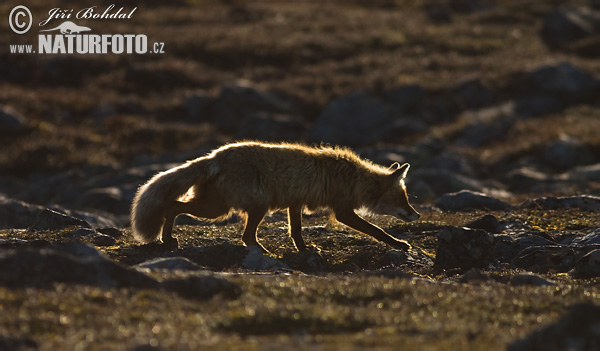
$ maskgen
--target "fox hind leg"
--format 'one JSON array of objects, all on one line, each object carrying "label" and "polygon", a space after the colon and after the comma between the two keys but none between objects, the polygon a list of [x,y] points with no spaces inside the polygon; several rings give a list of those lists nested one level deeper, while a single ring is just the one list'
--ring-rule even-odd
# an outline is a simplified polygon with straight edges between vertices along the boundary
[{"label": "fox hind leg", "polygon": [[301,233],[302,208],[303,207],[296,207],[290,206],[288,209],[289,233],[298,251],[303,251],[308,248],[303,239]]},{"label": "fox hind leg", "polygon": [[162,239],[163,243],[172,246],[177,246],[177,240],[172,235],[172,231],[175,219],[178,215],[187,213],[200,218],[214,219],[226,215],[230,209],[228,205],[220,198],[203,198],[195,198],[188,202],[175,201],[170,208],[165,217],[165,221],[162,232]]}]

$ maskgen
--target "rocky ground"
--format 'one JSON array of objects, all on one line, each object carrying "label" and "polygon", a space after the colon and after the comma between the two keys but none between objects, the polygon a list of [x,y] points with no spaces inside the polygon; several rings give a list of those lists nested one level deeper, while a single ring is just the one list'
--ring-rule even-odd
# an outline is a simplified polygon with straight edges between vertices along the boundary
[{"label": "rocky ground", "polygon": [[[4,53],[8,44],[32,39],[3,31],[0,37],[0,312],[0,350],[98,349],[152,350],[239,349],[280,349],[587,350],[599,348],[600,215],[600,114],[599,13],[582,1],[563,8],[542,1],[523,4],[510,1],[377,1],[367,6],[358,2],[258,2],[251,5],[235,2],[201,1],[164,6],[155,1],[140,6],[130,28],[111,21],[103,32],[139,31],[165,43],[166,55],[127,57],[30,56]],[[218,224],[180,217],[174,232],[179,248],[136,244],[129,229],[128,211],[136,188],[154,174],[227,142],[244,138],[348,145],[365,157],[382,164],[411,162],[407,183],[409,196],[423,217],[409,224],[392,218],[370,218],[389,233],[411,243],[413,250],[400,252],[328,219],[324,213],[304,217],[302,234],[313,249],[298,254],[287,234],[285,213],[271,213],[259,229],[259,238],[271,255],[241,245],[242,224],[236,217]],[[31,1],[33,13],[47,13],[46,3]],[[0,6],[0,14],[7,14],[14,4]],[[92,20],[77,23],[100,28]]]}]

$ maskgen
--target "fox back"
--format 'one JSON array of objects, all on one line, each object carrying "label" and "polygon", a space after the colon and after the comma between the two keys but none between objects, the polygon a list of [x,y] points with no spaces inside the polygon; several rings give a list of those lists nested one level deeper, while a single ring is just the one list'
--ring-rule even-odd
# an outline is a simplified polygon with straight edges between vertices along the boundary
[{"label": "fox back", "polygon": [[292,206],[302,206],[309,210],[321,208],[344,209],[356,209],[363,208],[375,213],[395,216],[407,219],[415,212],[408,202],[403,180],[409,165],[401,167],[397,164],[389,168],[382,167],[359,157],[349,149],[343,148],[320,147],[316,148],[295,144],[268,144],[253,142],[246,142],[228,145],[213,152],[214,162],[219,168],[216,184],[225,197],[230,200],[233,208],[243,210],[256,205],[270,209],[286,208]]}]

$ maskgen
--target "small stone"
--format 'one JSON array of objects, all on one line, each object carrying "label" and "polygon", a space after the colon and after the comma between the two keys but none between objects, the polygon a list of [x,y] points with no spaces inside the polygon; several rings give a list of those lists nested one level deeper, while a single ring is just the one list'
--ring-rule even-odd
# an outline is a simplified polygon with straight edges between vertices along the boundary
[{"label": "small stone", "polygon": [[260,248],[253,246],[249,246],[245,248],[247,253],[243,261],[241,266],[246,269],[255,270],[270,270],[268,271],[276,270],[291,270],[291,268],[286,264],[274,258],[267,255],[263,254]]},{"label": "small stone", "polygon": [[523,274],[518,274],[511,277],[509,283],[514,286],[521,286],[525,285],[534,286],[553,286],[557,284],[552,281],[546,279],[538,275],[531,273],[525,273]]},{"label": "small stone", "polygon": [[575,265],[575,266],[571,272],[574,277],[581,278],[589,278],[596,277],[600,276],[600,250],[596,249],[588,253],[581,258]]},{"label": "small stone", "polygon": [[501,233],[504,230],[502,225],[495,216],[489,214],[481,217],[467,224],[466,227],[474,229],[481,229],[486,231],[490,233],[497,234]]},{"label": "small stone", "polygon": [[173,270],[196,271],[201,267],[188,259],[184,257],[159,257],[141,263],[134,266],[134,268],[139,269],[162,270]]},{"label": "small stone", "polygon": [[487,274],[478,269],[470,269],[465,273],[458,278],[458,282],[463,283],[470,283],[481,282],[489,280],[490,278]]}]

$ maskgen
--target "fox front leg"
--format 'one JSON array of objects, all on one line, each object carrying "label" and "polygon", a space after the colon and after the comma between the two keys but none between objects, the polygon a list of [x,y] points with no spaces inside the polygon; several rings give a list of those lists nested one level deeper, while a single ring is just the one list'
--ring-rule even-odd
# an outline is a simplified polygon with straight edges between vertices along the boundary
[{"label": "fox front leg", "polygon": [[352,210],[344,210],[335,213],[335,218],[340,222],[354,229],[371,236],[380,241],[390,245],[395,248],[403,250],[408,250],[412,248],[406,241],[397,239],[391,236],[380,228],[368,222],[360,217]]}]

